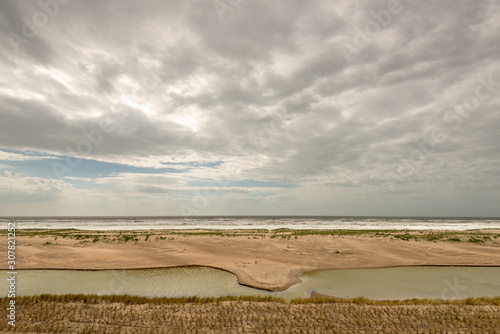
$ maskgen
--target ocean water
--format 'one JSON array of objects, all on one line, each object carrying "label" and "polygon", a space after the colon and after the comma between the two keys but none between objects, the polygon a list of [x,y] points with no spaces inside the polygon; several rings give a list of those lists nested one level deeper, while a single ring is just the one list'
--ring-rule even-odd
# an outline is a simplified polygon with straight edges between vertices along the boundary
[{"label": "ocean water", "polygon": [[16,222],[16,229],[68,229],[91,230],[131,230],[154,229],[266,229],[270,230],[282,228],[297,229],[341,229],[364,230],[453,230],[458,231],[480,229],[500,229],[500,217],[488,218],[468,218],[452,217],[448,218],[418,217],[354,217],[300,216],[217,216],[173,217],[0,217],[0,228],[7,229],[7,222]]},{"label": "ocean water", "polygon": [[[300,275],[301,282],[279,292],[271,292],[245,286],[239,284],[235,275],[218,269],[202,267],[184,267],[177,268],[128,270],[80,271],[72,270],[18,270],[17,295],[22,296],[30,296],[44,294],[62,295],[67,294],[127,295],[150,297],[187,297],[191,296],[206,297],[239,296],[268,296],[279,297],[289,300],[296,298],[307,298],[312,291],[336,297],[351,298],[363,296],[368,298],[381,300],[392,299],[428,298],[433,299],[464,299],[470,297],[491,297],[500,295],[500,267],[404,267],[373,269],[333,270],[319,270]],[[7,289],[1,289],[0,296],[5,297]]]}]

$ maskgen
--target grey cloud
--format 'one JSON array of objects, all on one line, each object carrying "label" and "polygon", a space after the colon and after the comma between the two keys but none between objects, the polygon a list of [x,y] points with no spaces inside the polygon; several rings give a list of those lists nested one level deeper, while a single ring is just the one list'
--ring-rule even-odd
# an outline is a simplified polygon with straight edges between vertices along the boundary
[{"label": "grey cloud", "polygon": [[[29,57],[31,61],[43,64],[49,64],[56,58],[56,53],[50,42],[44,35],[43,28],[37,29],[33,22],[33,15],[41,9],[27,2],[11,1],[2,1],[0,4],[1,32],[6,35],[4,40],[5,46],[2,53],[8,54],[7,58],[13,62],[16,67],[19,59],[25,55]],[[28,32],[28,35],[22,32]],[[32,32],[34,36],[31,36]]]},{"label": "grey cloud", "polygon": [[155,186],[139,186],[135,188],[135,190],[141,193],[152,194],[165,194],[169,192],[169,190],[161,187]]},{"label": "grey cloud", "polygon": [[[476,74],[498,70],[500,32],[495,25],[500,9],[494,1],[401,1],[403,12],[392,16],[390,23],[349,59],[342,48],[353,43],[355,35],[374,19],[371,13],[387,9],[387,1],[343,1],[333,4],[328,1],[244,1],[225,14],[222,23],[211,2],[145,1],[81,1],[73,0],[56,15],[45,29],[23,46],[18,61],[10,52],[8,43],[0,52],[2,89],[0,93],[0,147],[10,149],[32,149],[65,154],[66,145],[74,146],[83,138],[82,129],[97,129],[101,120],[113,121],[115,128],[91,154],[94,159],[125,162],[138,158],[222,161],[231,167],[235,178],[276,181],[288,176],[300,185],[315,182],[342,186],[355,194],[360,185],[381,196],[392,196],[384,176],[397,173],[398,165],[419,147],[415,142],[429,139],[430,128],[441,127],[450,135],[421,166],[418,175],[400,179],[398,193],[411,194],[412,189],[428,196],[428,189],[462,189],[464,195],[479,189],[474,182],[459,183],[460,179],[490,180],[490,184],[498,184],[498,112],[500,87],[467,118],[461,118],[460,128],[455,130],[444,118],[447,108],[473,94],[477,83]],[[0,30],[5,34],[22,29],[21,18],[39,9],[35,3],[3,1],[0,17]],[[162,193],[162,188],[144,181],[137,190],[148,194]],[[498,198],[498,190],[487,188],[492,198]],[[16,60],[22,70],[14,73],[11,69]],[[476,164],[469,168],[468,161]]]},{"label": "grey cloud", "polygon": [[99,69],[96,76],[97,82],[97,93],[110,93],[114,91],[114,86],[112,82],[121,73],[123,69],[122,69],[115,63],[109,62],[111,63],[103,63],[99,65]]}]

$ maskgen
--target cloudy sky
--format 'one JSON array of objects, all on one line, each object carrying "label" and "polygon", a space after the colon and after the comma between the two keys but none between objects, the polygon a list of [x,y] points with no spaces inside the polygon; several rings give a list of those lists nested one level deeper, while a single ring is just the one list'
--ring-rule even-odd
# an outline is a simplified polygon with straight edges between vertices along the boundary
[{"label": "cloudy sky", "polygon": [[19,1],[0,1],[0,30],[3,37],[0,52],[0,215],[391,215],[448,216],[500,216],[500,2],[491,0],[447,1],[397,1],[201,0],[197,1],[65,0]]}]

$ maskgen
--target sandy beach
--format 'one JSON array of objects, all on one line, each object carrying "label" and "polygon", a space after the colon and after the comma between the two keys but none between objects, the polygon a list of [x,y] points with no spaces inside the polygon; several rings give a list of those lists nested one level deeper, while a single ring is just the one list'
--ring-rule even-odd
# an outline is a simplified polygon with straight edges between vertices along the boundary
[{"label": "sandy beach", "polygon": [[[445,241],[453,238],[446,236],[437,241],[400,239],[394,231],[380,235],[373,232],[350,235],[342,233],[338,235],[294,235],[288,231],[281,232],[255,231],[226,231],[219,234],[195,234],[202,231],[166,231],[116,232],[99,232],[78,231],[62,232],[54,230],[42,232],[17,232],[17,269],[90,269],[94,270],[115,269],[158,268],[180,266],[209,266],[229,271],[235,274],[241,284],[273,291],[283,290],[299,281],[300,273],[318,269],[339,269],[376,268],[398,266],[444,265],[457,266],[500,266],[500,239],[496,239],[500,231],[496,230],[476,232],[475,238],[469,231],[457,236],[460,242]],[[6,239],[2,238],[0,245],[6,248]],[[482,238],[480,242],[469,242],[477,238]],[[417,237],[420,232],[411,232]],[[4,263],[0,269],[7,269]]]}]

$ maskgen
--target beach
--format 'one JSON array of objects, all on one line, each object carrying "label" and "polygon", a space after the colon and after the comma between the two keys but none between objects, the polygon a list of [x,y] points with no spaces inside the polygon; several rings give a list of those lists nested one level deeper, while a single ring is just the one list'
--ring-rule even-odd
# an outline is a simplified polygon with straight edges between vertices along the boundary
[{"label": "beach", "polygon": [[[143,288],[152,286],[147,279],[156,275],[154,270],[146,270],[151,275],[143,275],[141,270],[108,270],[118,269],[176,268],[168,271],[184,271],[191,268],[178,268],[196,266],[199,280],[186,276],[188,291],[204,291],[217,288],[214,278],[224,291],[232,291],[231,284],[273,291],[298,288],[303,273],[326,269],[362,269],[395,267],[408,267],[419,272],[429,270],[429,266],[449,266],[500,267],[500,229],[464,231],[434,231],[292,230],[288,229],[270,230],[216,230],[200,229],[178,230],[96,231],[66,229],[19,229],[16,233],[16,268],[19,272],[19,281],[31,287],[55,286],[50,292],[21,295],[16,299],[16,311],[19,315],[17,331],[26,332],[125,333],[221,333],[252,333],[381,332],[483,332],[497,330],[500,317],[499,298],[496,294],[460,297],[459,290],[466,281],[455,280],[459,275],[436,281],[420,280],[438,288],[438,294],[432,297],[416,297],[419,283],[409,286],[411,296],[394,300],[367,299],[356,289],[355,297],[342,297],[346,291],[326,295],[315,291],[292,300],[280,297],[281,292],[268,292],[274,296],[260,297],[257,291],[234,295],[222,293],[217,297],[200,297],[204,293],[168,294],[164,291],[171,289],[182,291],[186,285],[184,281],[173,284],[160,284],[163,297],[149,297]],[[380,277],[371,270],[362,276],[375,281],[375,287],[379,290]],[[222,275],[204,275],[207,269],[232,276],[233,283]],[[406,282],[398,269],[397,274],[386,277]],[[5,321],[0,327],[0,333],[8,333],[10,328]],[[468,277],[480,285],[490,281],[481,279]],[[237,278],[229,274],[204,267],[212,267],[233,273]],[[135,283],[140,293],[128,293]],[[77,292],[90,284],[92,292]],[[54,274],[58,279],[47,279],[46,272]],[[93,274],[104,274],[103,279],[95,279]],[[1,238],[0,246],[6,247],[6,238]],[[141,280],[127,279],[136,273]],[[475,286],[469,284],[464,291],[474,290]],[[0,315],[6,317],[8,310],[2,309]],[[29,269],[64,269],[59,271]],[[390,291],[397,289],[395,285],[390,285]],[[95,290],[95,283],[102,287]],[[0,301],[8,302],[3,296]]]},{"label": "beach", "polygon": [[[500,230],[464,231],[332,231],[320,230],[298,231],[283,229],[274,231],[264,230],[182,230],[103,231],[53,230],[18,230],[16,240],[18,252],[17,257],[17,269],[86,269],[90,270],[162,268],[185,266],[208,266],[228,271],[236,275],[240,284],[272,291],[281,291],[300,281],[299,275],[308,271],[324,269],[358,269],[403,266],[500,266]],[[6,247],[6,237],[0,240],[1,247]],[[3,263],[0,269],[7,270]]]}]

